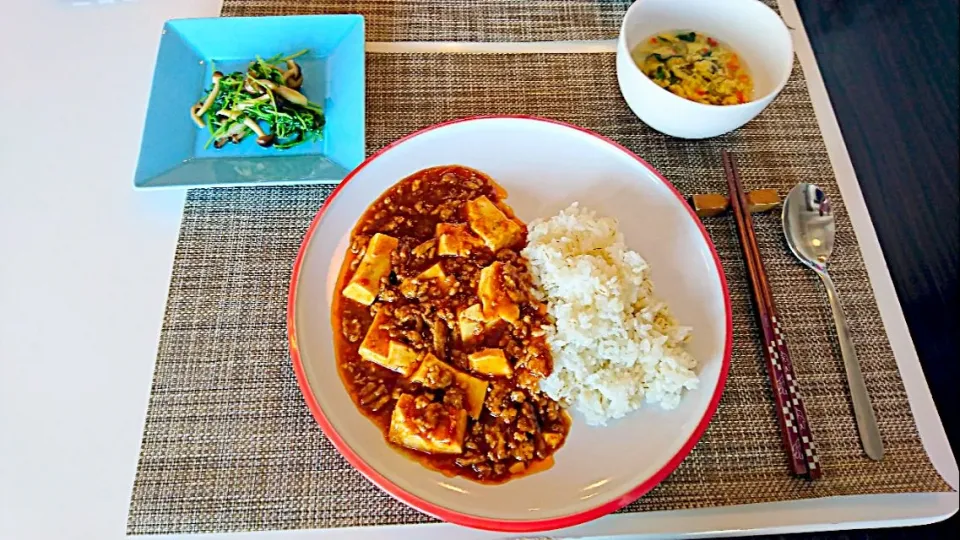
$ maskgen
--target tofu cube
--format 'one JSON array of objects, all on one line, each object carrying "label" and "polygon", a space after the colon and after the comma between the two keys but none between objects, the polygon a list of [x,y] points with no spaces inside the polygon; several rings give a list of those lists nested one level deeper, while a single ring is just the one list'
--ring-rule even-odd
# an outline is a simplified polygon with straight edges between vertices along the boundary
[{"label": "tofu cube", "polygon": [[470,232],[467,224],[459,224],[439,223],[436,227],[436,235],[438,238],[438,255],[443,256],[468,256],[476,246],[482,245],[482,242]]},{"label": "tofu cube", "polygon": [[471,229],[482,239],[486,246],[495,252],[501,249],[515,244],[520,241],[523,230],[515,221],[509,218],[491,201],[485,195],[470,201],[466,205],[468,220]]},{"label": "tofu cube", "polygon": [[498,317],[490,318],[485,317],[480,304],[475,304],[458,312],[458,326],[462,342],[467,343],[480,336],[490,325],[500,319]]},{"label": "tofu cube", "polygon": [[432,279],[436,279],[441,281],[445,281],[447,276],[446,275],[439,263],[436,263],[419,274],[416,278],[420,282]]},{"label": "tofu cube", "polygon": [[488,348],[473,353],[468,356],[469,363],[471,370],[488,375],[497,376],[511,377],[513,373],[512,368],[509,363],[502,350],[494,348]]},{"label": "tofu cube", "polygon": [[410,377],[410,381],[428,385],[427,374],[431,368],[448,371],[452,374],[455,384],[463,390],[465,394],[467,411],[472,418],[479,418],[485,399],[489,383],[483,380],[465,373],[446,363],[441,361],[432,354],[427,353],[417,370]]},{"label": "tofu cube", "polygon": [[417,422],[418,416],[425,413],[426,409],[417,409],[414,396],[407,394],[402,394],[398,400],[392,415],[388,435],[390,441],[410,449],[433,454],[458,454],[462,453],[467,424],[467,413],[463,410],[440,404],[445,409],[440,421],[433,429],[428,430],[421,428],[421,423]]},{"label": "tofu cube", "polygon": [[449,371],[454,377],[457,370],[453,367],[439,360],[436,356],[431,353],[427,353],[417,369],[410,377],[411,382],[419,383],[430,388],[436,387],[431,384],[428,378],[428,373],[435,368],[442,371]]},{"label": "tofu cube", "polygon": [[389,274],[391,269],[390,254],[397,248],[398,240],[390,236],[378,233],[373,236],[369,242],[364,255],[359,264],[356,271],[342,292],[343,296],[365,305],[371,305],[379,293],[381,279]]},{"label": "tofu cube", "polygon": [[374,318],[359,348],[359,353],[362,358],[382,365],[386,360],[389,354],[389,334],[380,327],[388,320],[381,310]]},{"label": "tofu cube", "polygon": [[406,345],[395,341],[390,341],[388,351],[388,355],[385,363],[381,365],[386,368],[406,376],[414,370],[417,364],[418,354],[413,349]]},{"label": "tofu cube", "polygon": [[478,286],[478,295],[481,301],[484,316],[490,318],[500,318],[514,324],[519,320],[520,314],[519,306],[507,295],[503,285],[503,263],[497,261],[481,270]]},{"label": "tofu cube", "polygon": [[359,354],[364,359],[406,376],[411,374],[416,366],[418,355],[413,349],[402,343],[390,340],[389,334],[380,327],[386,322],[386,317],[381,310],[375,317],[359,348]]},{"label": "tofu cube", "polygon": [[488,381],[483,380],[462,372],[458,370],[455,377],[458,385],[464,390],[466,398],[467,410],[471,418],[477,419],[481,414],[489,385]]}]

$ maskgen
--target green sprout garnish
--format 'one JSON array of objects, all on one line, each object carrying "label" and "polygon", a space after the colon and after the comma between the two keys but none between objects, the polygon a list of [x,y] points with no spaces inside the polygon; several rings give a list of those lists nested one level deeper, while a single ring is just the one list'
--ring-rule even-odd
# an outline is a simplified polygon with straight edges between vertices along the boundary
[{"label": "green sprout garnish", "polygon": [[205,148],[212,144],[218,149],[231,142],[238,143],[253,133],[259,145],[284,149],[321,139],[325,119],[322,107],[308,100],[299,90],[303,83],[303,74],[295,59],[309,52],[305,49],[290,55],[278,55],[265,59],[258,56],[249,64],[246,72],[234,72],[227,75],[214,71],[213,84],[200,102],[191,108],[191,115],[197,126],[207,126],[210,136]]}]

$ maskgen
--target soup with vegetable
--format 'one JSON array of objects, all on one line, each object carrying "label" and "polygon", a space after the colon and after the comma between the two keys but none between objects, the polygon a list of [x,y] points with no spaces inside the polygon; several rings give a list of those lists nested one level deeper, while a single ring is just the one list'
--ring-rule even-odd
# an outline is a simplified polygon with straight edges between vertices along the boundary
[{"label": "soup with vegetable", "polygon": [[700,103],[714,105],[734,105],[751,101],[753,91],[753,81],[746,67],[738,54],[722,43],[702,33],[691,31],[677,31],[657,34],[643,41],[632,52],[633,59],[647,77],[658,85],[679,96]]}]

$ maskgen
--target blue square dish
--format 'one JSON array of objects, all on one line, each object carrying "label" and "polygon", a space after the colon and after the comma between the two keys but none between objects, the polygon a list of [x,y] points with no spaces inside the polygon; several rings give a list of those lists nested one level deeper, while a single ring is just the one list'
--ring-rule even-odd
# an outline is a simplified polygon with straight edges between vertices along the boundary
[{"label": "blue square dish", "polygon": [[[157,58],[134,183],[136,188],[197,187],[323,183],[338,183],[365,158],[364,21],[360,15],[319,15],[243,18],[218,18],[171,20],[165,23]],[[262,148],[250,136],[239,144],[229,144],[220,149],[208,145],[209,131],[196,127],[189,115],[190,108],[204,96],[215,69],[225,73],[245,70],[248,63],[258,55],[265,58],[278,54],[291,54],[304,49],[310,51],[296,60],[301,67],[304,81],[301,91],[312,101],[323,105],[326,121],[321,140],[302,144],[290,149]]]}]

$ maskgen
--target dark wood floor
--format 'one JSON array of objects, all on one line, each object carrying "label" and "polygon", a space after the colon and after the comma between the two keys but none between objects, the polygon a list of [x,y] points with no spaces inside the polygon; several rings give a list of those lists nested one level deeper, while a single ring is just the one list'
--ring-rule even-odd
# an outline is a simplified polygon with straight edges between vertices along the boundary
[{"label": "dark wood floor", "polygon": [[[861,185],[931,390],[955,453],[960,444],[958,427],[957,386],[960,354],[960,326],[958,322],[958,275],[960,271],[960,180],[958,176],[958,88],[958,0],[797,0]],[[955,537],[956,517],[944,523],[919,528],[792,536],[783,538],[839,539],[932,538]]]}]

